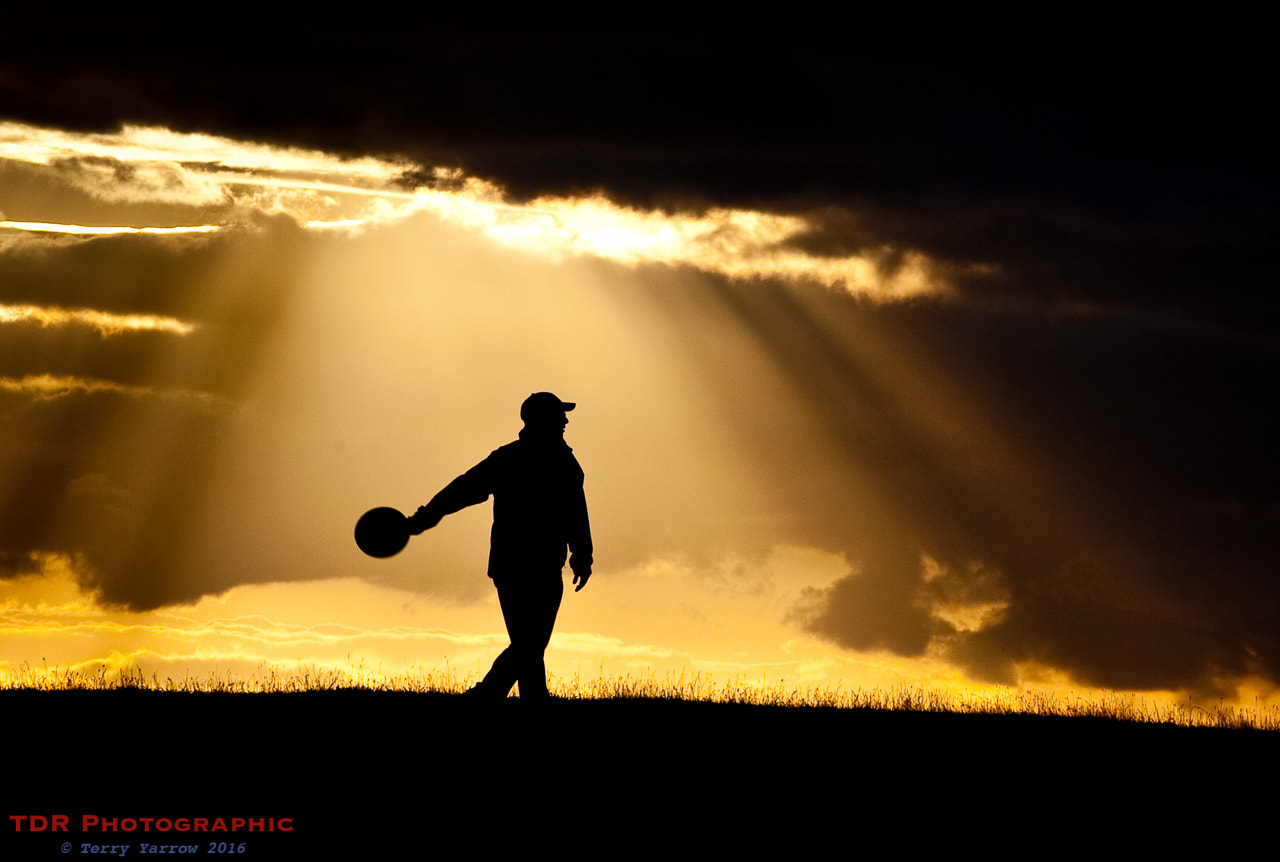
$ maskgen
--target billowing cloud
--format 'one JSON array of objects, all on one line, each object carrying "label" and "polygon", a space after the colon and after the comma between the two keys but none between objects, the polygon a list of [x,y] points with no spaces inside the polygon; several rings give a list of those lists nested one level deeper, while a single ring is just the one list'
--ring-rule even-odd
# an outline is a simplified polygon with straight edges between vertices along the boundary
[{"label": "billowing cloud", "polygon": [[30,305],[0,305],[0,323],[34,322],[43,327],[78,325],[93,327],[102,337],[129,331],[146,330],[164,331],[186,335],[194,329],[194,325],[169,317],[145,314],[123,315],[86,309],[67,309]]},{"label": "billowing cloud", "polygon": [[[602,195],[540,198],[522,203],[508,202],[499,186],[443,168],[427,170],[402,160],[344,159],[326,153],[248,143],[203,134],[179,134],[166,129],[125,125],[116,133],[83,134],[0,121],[0,161],[49,169],[48,182],[62,182],[97,202],[218,212],[224,225],[259,215],[286,214],[308,228],[352,231],[398,221],[425,210],[507,245],[554,258],[592,257],[627,265],[652,264],[688,266],[734,278],[777,278],[814,281],[874,299],[895,300],[949,291],[950,267],[919,252],[887,245],[853,254],[814,255],[792,241],[811,229],[807,218],[740,209],[708,208],[693,214],[646,211],[616,204]],[[38,221],[0,220],[0,230],[92,236],[124,233],[165,235],[216,232],[218,225],[83,225]]]}]

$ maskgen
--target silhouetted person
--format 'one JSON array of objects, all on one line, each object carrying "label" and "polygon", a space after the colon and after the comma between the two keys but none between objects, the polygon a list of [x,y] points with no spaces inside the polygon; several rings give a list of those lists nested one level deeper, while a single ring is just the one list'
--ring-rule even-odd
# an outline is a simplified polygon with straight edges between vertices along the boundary
[{"label": "silhouetted person", "polygon": [[502,699],[518,681],[521,699],[544,699],[548,696],[544,658],[563,594],[562,571],[567,557],[577,591],[586,585],[592,571],[593,549],[583,486],[584,474],[563,436],[574,403],[564,402],[548,391],[531,394],[519,409],[524,425],[518,440],[502,447],[452,482],[409,518],[410,532],[417,534],[436,525],[444,516],[494,497],[488,574],[495,584],[511,643],[471,693]]}]

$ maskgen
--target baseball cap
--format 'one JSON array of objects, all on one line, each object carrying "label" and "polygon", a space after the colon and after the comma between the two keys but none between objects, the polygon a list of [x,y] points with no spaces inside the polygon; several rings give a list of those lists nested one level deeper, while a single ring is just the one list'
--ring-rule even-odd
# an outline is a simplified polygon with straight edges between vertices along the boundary
[{"label": "baseball cap", "polygon": [[565,402],[550,392],[536,392],[525,399],[520,408],[520,416],[522,420],[526,421],[573,410],[577,404],[573,402]]}]

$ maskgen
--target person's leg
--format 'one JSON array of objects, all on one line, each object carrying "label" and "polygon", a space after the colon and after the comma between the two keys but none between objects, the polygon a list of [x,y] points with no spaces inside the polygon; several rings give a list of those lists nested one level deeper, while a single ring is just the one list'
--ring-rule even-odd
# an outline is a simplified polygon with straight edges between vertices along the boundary
[{"label": "person's leg", "polygon": [[516,656],[512,646],[508,646],[494,661],[490,669],[479,683],[467,693],[471,694],[499,698],[505,698],[517,681]]},{"label": "person's leg", "polygon": [[521,699],[536,699],[548,697],[544,653],[550,639],[563,594],[563,580],[559,573],[552,576],[509,578],[495,581],[511,644],[497,659],[482,683],[486,691],[505,696],[517,680],[520,684]]}]

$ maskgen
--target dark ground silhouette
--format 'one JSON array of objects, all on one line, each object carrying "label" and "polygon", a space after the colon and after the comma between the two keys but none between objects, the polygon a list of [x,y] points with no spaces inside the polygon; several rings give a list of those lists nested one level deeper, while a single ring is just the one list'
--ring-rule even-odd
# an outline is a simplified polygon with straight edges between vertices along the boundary
[{"label": "dark ground silhouette", "polygon": [[[534,710],[514,699],[496,703],[453,695],[337,691],[288,694],[179,694],[123,690],[110,692],[0,692],[0,710],[7,727],[0,859],[57,858],[62,843],[132,843],[182,844],[245,843],[245,858],[422,858],[542,844],[574,855],[621,856],[699,852],[808,855],[835,841],[839,853],[981,849],[984,855],[1039,856],[1048,846],[1077,846],[1089,856],[1131,848],[1186,847],[1199,835],[1226,847],[1271,816],[1270,780],[1280,762],[1280,733],[1139,725],[1106,720],[981,716],[643,701],[554,701]],[[83,814],[106,818],[288,818],[293,831],[219,833],[81,833]],[[12,815],[69,815],[68,833],[15,833]]]}]

